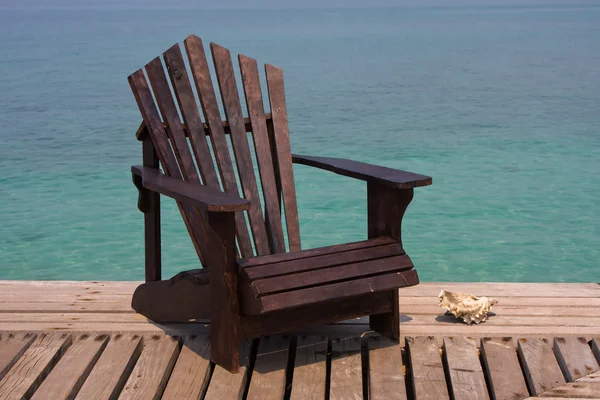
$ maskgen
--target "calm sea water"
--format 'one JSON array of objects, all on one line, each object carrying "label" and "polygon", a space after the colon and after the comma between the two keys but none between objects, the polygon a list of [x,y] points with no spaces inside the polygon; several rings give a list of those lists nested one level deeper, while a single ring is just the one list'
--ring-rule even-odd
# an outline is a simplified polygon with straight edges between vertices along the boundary
[{"label": "calm sea water", "polygon": [[[460,281],[600,281],[600,6],[562,6],[544,7],[423,8],[248,11],[156,10],[0,10],[0,279],[70,279],[143,280],[143,215],[136,210],[137,193],[131,182],[129,166],[141,162],[140,146],[133,135],[141,119],[125,77],[189,33],[285,69],[292,147],[296,153],[348,157],[434,176],[434,186],[417,189],[404,221],[405,246],[424,280]],[[295,166],[303,247],[308,248],[366,238],[366,192],[364,183],[307,167]],[[173,202],[164,200],[163,248],[165,276],[198,266],[197,257]]]}]

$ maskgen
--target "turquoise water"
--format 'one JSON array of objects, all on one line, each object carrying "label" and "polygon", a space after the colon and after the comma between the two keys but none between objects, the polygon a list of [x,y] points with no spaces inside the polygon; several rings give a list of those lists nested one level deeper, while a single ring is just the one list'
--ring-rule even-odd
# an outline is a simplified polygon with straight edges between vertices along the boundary
[{"label": "turquoise water", "polygon": [[[0,10],[0,279],[72,279],[143,280],[143,217],[136,209],[137,193],[131,182],[129,165],[141,163],[141,148],[134,135],[141,119],[125,77],[189,33],[284,68],[293,152],[348,157],[434,176],[434,186],[417,189],[404,221],[405,246],[424,280],[491,281],[600,281],[600,6],[548,6],[246,11],[153,10]],[[303,248],[364,239],[366,234],[366,189],[362,182],[301,166],[295,167]],[[163,247],[165,276],[197,266],[198,260],[173,202],[163,201]]]}]

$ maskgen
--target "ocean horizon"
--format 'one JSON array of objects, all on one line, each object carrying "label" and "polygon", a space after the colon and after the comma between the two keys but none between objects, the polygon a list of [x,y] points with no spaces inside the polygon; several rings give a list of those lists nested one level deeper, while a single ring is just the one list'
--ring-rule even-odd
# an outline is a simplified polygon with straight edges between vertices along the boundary
[{"label": "ocean horizon", "polygon": [[[519,5],[273,9],[144,9],[137,3],[127,8],[111,2],[96,9],[78,8],[65,1],[59,8],[13,7],[0,8],[0,170],[0,280],[144,280],[143,214],[137,210],[137,191],[131,180],[130,165],[141,164],[141,146],[134,134],[142,120],[126,77],[190,34],[250,57],[284,70],[292,149],[294,153],[348,158],[432,176],[434,185],[417,189],[403,221],[403,243],[423,281],[588,282],[600,282],[600,5],[564,3]],[[366,183],[305,166],[294,166],[302,245],[304,249],[366,239]],[[163,278],[201,265],[173,200],[162,197]]]}]

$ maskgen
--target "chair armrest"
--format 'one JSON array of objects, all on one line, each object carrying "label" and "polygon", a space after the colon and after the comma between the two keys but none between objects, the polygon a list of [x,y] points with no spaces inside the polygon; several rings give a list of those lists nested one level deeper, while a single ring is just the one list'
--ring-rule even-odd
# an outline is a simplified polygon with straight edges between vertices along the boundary
[{"label": "chair armrest", "polygon": [[229,212],[249,210],[250,201],[222,191],[199,184],[195,184],[170,177],[165,175],[160,171],[153,168],[142,166],[132,166],[131,170],[134,177],[140,177],[143,188],[165,195],[179,201],[191,204],[201,209],[213,212]]},{"label": "chair armrest", "polygon": [[431,177],[404,171],[351,160],[338,158],[324,157],[316,157],[292,154],[292,162],[299,164],[306,165],[326,170],[342,175],[351,177],[369,182],[374,182],[400,189],[406,189],[423,186],[427,186],[432,184],[432,179]]}]

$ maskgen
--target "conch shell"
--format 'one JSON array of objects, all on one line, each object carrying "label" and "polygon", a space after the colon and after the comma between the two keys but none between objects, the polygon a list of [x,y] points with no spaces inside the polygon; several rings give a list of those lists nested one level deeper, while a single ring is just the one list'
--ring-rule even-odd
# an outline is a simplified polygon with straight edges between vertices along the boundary
[{"label": "conch shell", "polygon": [[472,295],[442,290],[439,295],[440,301],[439,306],[446,309],[456,317],[461,319],[466,323],[470,325],[473,322],[477,324],[487,319],[487,314],[498,301],[494,299],[486,297],[476,297]]}]

